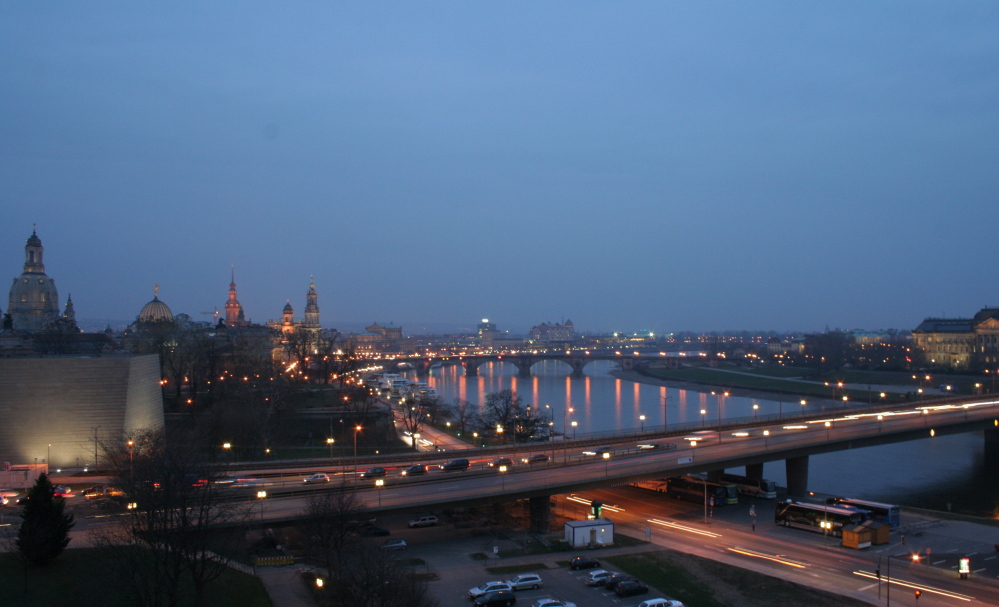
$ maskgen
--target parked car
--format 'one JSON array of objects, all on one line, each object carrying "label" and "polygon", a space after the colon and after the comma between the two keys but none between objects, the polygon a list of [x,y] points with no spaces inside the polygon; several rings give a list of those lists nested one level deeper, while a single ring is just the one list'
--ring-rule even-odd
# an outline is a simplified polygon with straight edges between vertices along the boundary
[{"label": "parked car", "polygon": [[602,569],[598,569],[591,572],[585,577],[583,579],[584,583],[589,586],[602,586],[609,577],[613,575],[612,572]]},{"label": "parked car", "polygon": [[647,600],[640,603],[638,607],[685,607],[683,603],[679,601],[661,598]]},{"label": "parked car", "polygon": [[631,580],[637,580],[632,576],[621,573],[616,573],[611,576],[605,579],[604,584],[603,584],[608,590],[613,591],[620,582]]},{"label": "parked car", "polygon": [[542,578],[538,574],[528,573],[515,576],[506,582],[515,590],[534,589],[540,588],[543,584]]},{"label": "parked car", "polygon": [[558,600],[551,598],[544,598],[536,600],[531,607],[576,607],[576,604],[571,602]]},{"label": "parked car", "polygon": [[427,466],[423,464],[413,464],[401,472],[401,476],[412,476],[423,475],[427,473]]},{"label": "parked car", "polygon": [[477,607],[508,607],[514,605],[517,600],[512,591],[501,590],[486,593],[474,599],[474,605]]},{"label": "parked car", "polygon": [[411,520],[407,523],[409,528],[425,527],[430,526],[436,526],[438,523],[438,518],[433,515],[425,515],[415,519]]},{"label": "parked car", "polygon": [[582,556],[578,556],[570,559],[569,566],[570,570],[575,570],[599,567],[600,563],[599,561],[590,557]]},{"label": "parked car", "polygon": [[614,591],[620,597],[625,597],[648,592],[648,586],[637,580],[628,580],[618,583]]},{"label": "parked car", "polygon": [[381,550],[399,550],[406,549],[408,545],[405,540],[401,539],[391,539],[384,542],[381,546]]},{"label": "parked car", "polygon": [[373,537],[388,536],[391,532],[389,530],[372,523],[368,523],[361,526],[359,531],[362,536]]},{"label": "parked car", "polygon": [[360,474],[360,478],[382,478],[386,476],[387,472],[385,468],[381,467],[373,467],[365,471]]},{"label": "parked car", "polygon": [[500,457],[491,461],[487,466],[498,469],[502,466],[512,467],[514,463],[512,459],[508,457]]},{"label": "parked car", "polygon": [[470,461],[466,458],[457,458],[448,461],[440,465],[440,469],[445,472],[458,471],[466,471],[470,466]]},{"label": "parked car", "polygon": [[503,581],[491,581],[482,584],[469,590],[469,597],[473,600],[485,594],[500,591],[507,591],[512,593],[512,587],[507,583]]},{"label": "parked car", "polygon": [[541,463],[549,461],[550,459],[549,455],[542,453],[537,453],[539,454],[534,454],[522,460],[525,463],[531,465],[537,463]]},{"label": "parked car", "polygon": [[330,479],[327,473],[316,473],[304,479],[304,484],[329,483]]}]

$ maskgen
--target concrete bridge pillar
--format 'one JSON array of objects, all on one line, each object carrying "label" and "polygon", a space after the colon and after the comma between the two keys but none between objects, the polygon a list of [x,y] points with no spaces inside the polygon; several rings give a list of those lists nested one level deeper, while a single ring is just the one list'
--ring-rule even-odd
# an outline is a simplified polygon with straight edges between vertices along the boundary
[{"label": "concrete bridge pillar", "polygon": [[752,464],[746,465],[746,472],[745,476],[752,479],[763,479],[763,475],[764,463],[759,463],[757,464]]},{"label": "concrete bridge pillar", "polygon": [[985,458],[990,461],[995,461],[999,460],[999,429],[986,429],[984,432],[985,445],[984,454]]},{"label": "concrete bridge pillar", "polygon": [[785,459],[788,494],[791,496],[803,496],[807,495],[808,477],[808,456],[802,456],[798,457]]},{"label": "concrete bridge pillar", "polygon": [[509,359],[518,369],[518,377],[527,378],[531,377],[531,368],[533,364],[532,360],[528,358]]},{"label": "concrete bridge pillar", "polygon": [[716,470],[709,470],[707,473],[707,480],[713,483],[717,483],[721,481],[721,476],[724,472],[723,468]]},{"label": "concrete bridge pillar", "polygon": [[463,361],[462,365],[465,371],[465,376],[468,377],[479,376],[477,371],[479,362],[467,361]]},{"label": "concrete bridge pillar", "polygon": [[572,378],[580,378],[584,377],[583,368],[587,364],[588,360],[583,358],[573,358],[565,360],[572,368]]},{"label": "concrete bridge pillar", "polygon": [[529,507],[531,523],[531,531],[535,533],[549,533],[551,515],[550,496],[545,496],[533,497],[529,498]]}]

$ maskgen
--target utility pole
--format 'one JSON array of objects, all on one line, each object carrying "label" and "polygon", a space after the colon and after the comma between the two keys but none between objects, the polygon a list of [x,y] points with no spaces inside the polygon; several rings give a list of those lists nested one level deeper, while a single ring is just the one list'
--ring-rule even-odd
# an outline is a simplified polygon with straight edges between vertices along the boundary
[{"label": "utility pole", "polygon": [[95,463],[94,470],[96,471],[98,468],[98,436],[97,432],[101,426],[101,424],[93,428],[95,438],[94,439],[95,446],[94,447],[95,459]]}]

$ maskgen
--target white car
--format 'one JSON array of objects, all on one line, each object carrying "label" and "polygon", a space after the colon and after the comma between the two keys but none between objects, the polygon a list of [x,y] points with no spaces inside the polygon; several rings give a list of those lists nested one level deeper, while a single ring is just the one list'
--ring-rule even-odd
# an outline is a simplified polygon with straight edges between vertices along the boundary
[{"label": "white car", "polygon": [[438,522],[438,517],[431,515],[426,515],[416,519],[408,521],[408,527],[411,528],[432,526],[436,526]]},{"label": "white car", "polygon": [[384,542],[381,546],[381,550],[402,550],[407,548],[408,546],[406,541],[402,539],[391,539]]},{"label": "white car", "polygon": [[541,577],[538,574],[528,573],[515,576],[506,582],[515,590],[534,589],[540,588],[543,584]]},{"label": "white car", "polygon": [[487,593],[503,590],[510,591],[514,590],[508,582],[500,581],[490,581],[469,590],[469,597],[473,600]]},{"label": "white car", "polygon": [[679,601],[660,598],[646,600],[640,603],[638,607],[684,607],[683,603]]},{"label": "white car", "polygon": [[316,473],[304,479],[304,484],[324,483],[328,483],[330,480],[328,474],[324,473]]},{"label": "white car", "polygon": [[531,607],[576,607],[576,604],[571,602],[558,600],[551,598],[545,598],[536,600]]},{"label": "white car", "polygon": [[591,572],[583,578],[585,585],[594,586],[602,585],[607,578],[614,574],[608,570],[598,569]]}]

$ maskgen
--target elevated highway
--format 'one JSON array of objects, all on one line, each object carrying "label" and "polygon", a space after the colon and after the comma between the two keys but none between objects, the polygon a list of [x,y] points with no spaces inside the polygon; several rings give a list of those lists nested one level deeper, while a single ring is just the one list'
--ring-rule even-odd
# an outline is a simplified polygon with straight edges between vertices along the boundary
[{"label": "elevated highway", "polygon": [[[746,466],[749,476],[762,474],[762,462],[786,460],[790,495],[806,495],[809,455],[984,429],[990,447],[999,448],[999,399],[978,397],[927,402],[902,406],[847,408],[824,414],[732,420],[717,426],[698,425],[641,433],[614,434],[581,440],[451,452],[437,456],[467,457],[474,463],[469,471],[448,473],[435,471],[423,477],[405,478],[392,469],[379,489],[372,479],[354,478],[349,470],[340,470],[346,486],[356,486],[363,506],[372,511],[408,511],[428,508],[478,505],[527,498],[538,504],[547,504],[548,496],[690,473],[719,471],[729,467]],[[264,508],[268,519],[291,519],[301,515],[307,491],[299,477],[284,486],[276,482]],[[506,474],[484,465],[486,461],[505,455],[518,460],[533,453],[546,453],[550,460],[529,466],[518,461]],[[363,461],[360,470],[375,465],[400,468],[415,461],[427,463],[426,453]],[[581,453],[596,445],[612,447],[608,458]],[[658,443],[656,448],[641,449],[637,445]],[[337,489],[336,482],[317,490]]]}]

